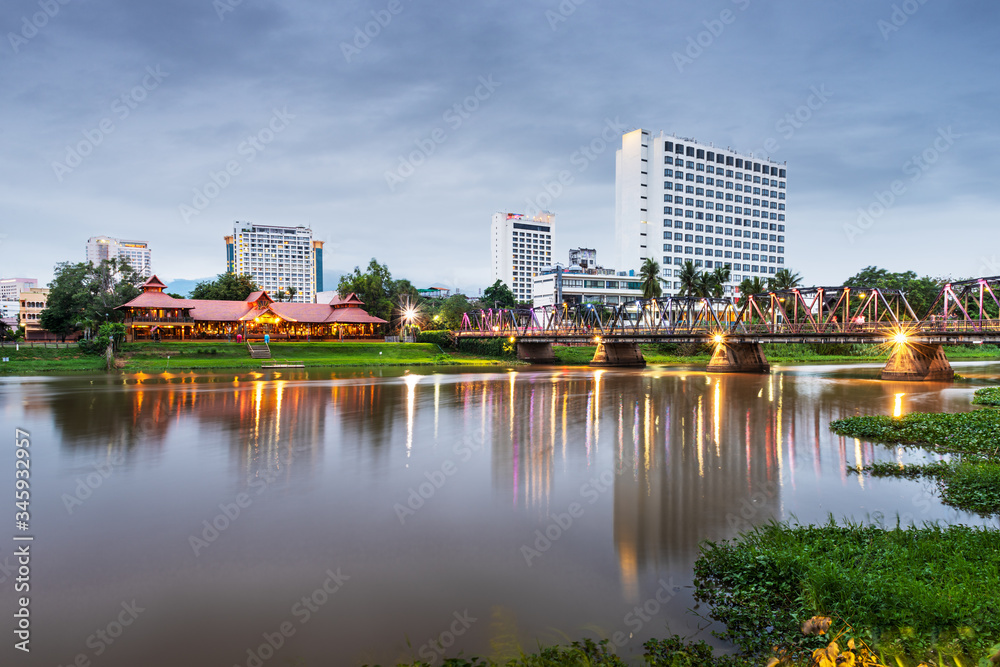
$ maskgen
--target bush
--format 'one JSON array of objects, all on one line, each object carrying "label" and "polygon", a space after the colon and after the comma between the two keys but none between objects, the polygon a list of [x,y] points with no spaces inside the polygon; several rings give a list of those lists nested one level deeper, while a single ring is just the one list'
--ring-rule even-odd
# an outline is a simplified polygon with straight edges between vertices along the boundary
[{"label": "bush", "polygon": [[450,330],[430,330],[428,331],[421,331],[415,340],[420,343],[429,343],[438,345],[443,348],[450,347],[454,347],[454,340]]},{"label": "bush", "polygon": [[463,338],[458,339],[458,349],[463,352],[476,355],[503,358],[516,358],[516,346],[506,338]]}]

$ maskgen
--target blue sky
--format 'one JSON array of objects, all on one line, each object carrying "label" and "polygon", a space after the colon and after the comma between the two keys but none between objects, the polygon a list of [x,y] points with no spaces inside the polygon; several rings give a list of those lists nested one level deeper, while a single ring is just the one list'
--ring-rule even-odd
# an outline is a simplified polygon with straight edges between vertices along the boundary
[{"label": "blue sky", "polygon": [[745,0],[653,2],[580,0],[509,2],[378,0],[368,2],[173,0],[169,3],[110,0],[6,0],[0,12],[0,274],[50,279],[55,261],[83,261],[85,239],[98,234],[148,240],[154,248],[154,269],[165,280],[208,277],[225,270],[224,236],[235,219],[310,227],[325,244],[327,269],[348,270],[374,257],[419,286],[438,282],[475,292],[489,281],[489,221],[493,211],[527,209],[565,169],[574,177],[548,207],[556,214],[556,258],[577,245],[597,247],[599,261],[612,262],[615,146],[600,138],[607,127],[664,131],[788,162],[788,263],[811,284],[836,284],[867,265],[957,277],[1000,274],[995,176],[1000,170],[998,3],[980,0],[959,3],[937,0],[820,2]]}]

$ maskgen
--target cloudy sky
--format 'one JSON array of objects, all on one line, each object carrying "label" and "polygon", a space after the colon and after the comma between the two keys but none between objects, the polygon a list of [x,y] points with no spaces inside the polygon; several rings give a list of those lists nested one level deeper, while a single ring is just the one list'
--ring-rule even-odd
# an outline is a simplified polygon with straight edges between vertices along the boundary
[{"label": "cloudy sky", "polygon": [[0,275],[50,278],[56,261],[83,261],[86,238],[98,234],[147,240],[154,248],[154,271],[167,280],[211,277],[225,269],[224,236],[235,219],[312,227],[331,270],[347,270],[374,257],[416,284],[453,284],[475,293],[489,281],[489,223],[492,212],[528,210],[565,169],[573,179],[548,205],[556,215],[556,257],[581,244],[598,248],[598,258],[612,263],[615,149],[606,128],[660,130],[788,162],[788,263],[811,284],[836,284],[866,265],[956,277],[1000,273],[996,175],[1000,172],[999,5],[993,0],[809,0],[699,0],[669,1],[529,0],[525,2],[252,0],[4,0],[0,13]]}]

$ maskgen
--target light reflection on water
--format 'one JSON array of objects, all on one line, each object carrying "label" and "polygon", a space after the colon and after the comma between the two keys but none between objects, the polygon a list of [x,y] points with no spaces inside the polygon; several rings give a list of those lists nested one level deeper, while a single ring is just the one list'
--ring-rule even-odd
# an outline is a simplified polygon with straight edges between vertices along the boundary
[{"label": "light reflection on water", "polygon": [[[694,370],[520,369],[487,373],[313,372],[133,375],[0,381],[0,411],[6,424],[27,427],[33,437],[33,516],[37,529],[36,628],[51,628],[37,659],[66,664],[81,652],[95,658],[86,638],[134,597],[149,611],[100,657],[101,665],[246,664],[248,650],[287,619],[297,630],[271,663],[339,664],[424,658],[417,650],[465,610],[478,619],[456,641],[454,649],[488,654],[500,634],[514,632],[524,646],[621,631],[635,635],[619,653],[635,655],[648,637],[697,630],[700,620],[689,613],[691,568],[701,541],[732,538],[738,531],[773,518],[817,522],[838,518],[981,523],[978,519],[940,506],[931,486],[919,482],[867,479],[847,472],[847,466],[920,459],[922,454],[831,435],[828,421],[855,414],[968,409],[973,387],[880,382],[858,367],[776,369],[770,376],[710,375]],[[304,625],[289,613],[296,601],[322,585],[327,568],[339,568],[351,579]],[[242,493],[250,503],[196,556],[190,541]],[[682,591],[650,621],[639,624],[628,614],[669,578]],[[96,469],[114,462],[109,474],[69,511],[66,501]],[[995,376],[999,366],[978,366],[972,372]]]}]

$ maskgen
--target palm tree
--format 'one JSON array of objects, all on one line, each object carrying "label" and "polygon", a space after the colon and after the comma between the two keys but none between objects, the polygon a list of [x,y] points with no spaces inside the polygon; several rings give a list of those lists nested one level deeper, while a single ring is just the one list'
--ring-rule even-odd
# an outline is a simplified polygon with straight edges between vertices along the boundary
[{"label": "palm tree", "polygon": [[680,287],[677,296],[698,296],[699,288],[699,273],[690,260],[685,263],[680,271],[679,279]]},{"label": "palm tree", "polygon": [[745,278],[740,285],[740,300],[741,302],[746,296],[768,292],[768,287],[764,279],[758,276],[751,278]]},{"label": "palm tree", "polygon": [[286,293],[288,297],[288,301],[292,301],[298,292],[297,288],[291,286],[286,287]]},{"label": "palm tree", "polygon": [[786,268],[781,268],[776,273],[769,281],[769,286],[772,291],[791,289],[797,287],[803,282],[800,274],[796,272],[792,272]]},{"label": "palm tree", "polygon": [[700,272],[697,277],[695,296],[702,298],[708,298],[712,296],[715,286],[712,274],[705,272]]},{"label": "palm tree", "polygon": [[731,277],[731,271],[730,267],[722,265],[717,265],[711,276],[713,284],[712,296],[716,298],[721,298],[725,292],[725,283],[729,281]]},{"label": "palm tree", "polygon": [[642,287],[643,299],[659,298],[662,294],[662,289],[660,281],[660,264],[651,258],[647,258],[640,269],[639,276],[643,278]]}]

